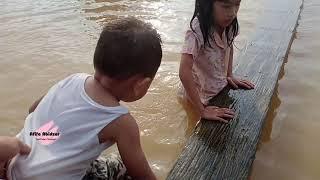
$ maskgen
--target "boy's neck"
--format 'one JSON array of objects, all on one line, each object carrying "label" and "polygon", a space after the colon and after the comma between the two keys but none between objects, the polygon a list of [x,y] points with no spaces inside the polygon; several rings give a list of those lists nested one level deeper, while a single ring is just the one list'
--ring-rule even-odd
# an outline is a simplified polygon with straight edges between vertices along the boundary
[{"label": "boy's neck", "polygon": [[88,78],[85,84],[85,90],[89,97],[99,104],[106,106],[117,106],[121,105],[119,103],[121,98],[120,93],[121,95],[121,90],[115,86],[111,83],[109,84],[107,83],[103,84],[97,79],[93,77],[89,77],[91,78]]},{"label": "boy's neck", "polygon": [[107,86],[106,86],[95,79],[96,84],[101,87],[104,91],[104,94],[108,94],[115,100],[118,102],[120,102],[121,97],[120,94],[121,90],[118,88],[116,87],[118,86],[113,83],[107,84]]}]

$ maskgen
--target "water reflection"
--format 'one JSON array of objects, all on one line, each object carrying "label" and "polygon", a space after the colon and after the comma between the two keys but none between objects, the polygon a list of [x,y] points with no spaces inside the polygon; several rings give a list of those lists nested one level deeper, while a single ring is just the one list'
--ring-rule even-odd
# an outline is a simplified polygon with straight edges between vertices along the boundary
[{"label": "water reflection", "polygon": [[[278,125],[277,127],[274,127],[274,123],[273,121],[275,118],[277,114],[277,111],[281,103],[281,101],[279,95],[279,83],[278,81],[275,87],[275,91],[273,96],[271,100],[271,104],[269,106],[269,110],[266,116],[265,123],[263,127],[263,128],[259,144],[258,145],[258,150],[260,149],[261,143],[265,143],[272,140],[272,131],[276,131],[274,130],[277,129]],[[284,67],[285,66],[282,66],[279,76],[279,81],[283,78],[285,74]]]},{"label": "water reflection", "polygon": [[184,32],[186,28],[193,9],[194,1],[174,0],[146,0],[140,1],[136,0],[128,1],[124,0],[114,1],[102,1],[87,1],[82,9],[84,13],[84,15],[88,20],[92,20],[96,22],[100,25],[111,20],[119,17],[130,16],[134,16],[138,18],[151,23],[159,30],[164,42],[165,42],[164,47],[165,51],[169,51],[172,53],[178,53],[180,49],[181,43],[184,37]]},{"label": "water reflection", "polygon": [[281,104],[275,110],[269,118],[266,125],[263,138],[255,158],[252,174],[252,179],[264,180],[270,179],[299,180],[304,179],[311,180],[315,180],[320,178],[319,166],[320,158],[319,154],[320,146],[318,142],[320,123],[320,113],[318,109],[320,93],[320,87],[318,83],[314,83],[320,81],[319,75],[320,69],[319,63],[317,60],[320,55],[319,50],[320,44],[318,40],[320,27],[319,20],[319,1],[313,0],[305,0],[303,9],[296,36],[290,51],[287,62],[284,68],[285,76],[279,81],[278,94],[276,98],[276,103],[280,98]]}]

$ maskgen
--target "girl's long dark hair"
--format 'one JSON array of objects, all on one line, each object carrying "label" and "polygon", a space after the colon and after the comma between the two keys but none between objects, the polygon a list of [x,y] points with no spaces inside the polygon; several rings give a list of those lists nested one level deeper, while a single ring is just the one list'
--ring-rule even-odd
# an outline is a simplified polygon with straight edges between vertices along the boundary
[{"label": "girl's long dark hair", "polygon": [[[214,30],[214,24],[215,24],[213,16],[214,13],[213,4],[214,1],[224,1],[222,0],[196,0],[195,5],[195,9],[194,13],[190,22],[190,27],[195,33],[192,23],[195,18],[197,18],[199,22],[204,41],[204,46],[207,46],[212,47],[209,40],[212,39],[214,40],[212,36],[212,34]],[[238,33],[239,29],[239,24],[237,18],[235,18],[231,24],[226,28],[226,33],[228,45],[231,46],[234,41],[234,40]]]}]

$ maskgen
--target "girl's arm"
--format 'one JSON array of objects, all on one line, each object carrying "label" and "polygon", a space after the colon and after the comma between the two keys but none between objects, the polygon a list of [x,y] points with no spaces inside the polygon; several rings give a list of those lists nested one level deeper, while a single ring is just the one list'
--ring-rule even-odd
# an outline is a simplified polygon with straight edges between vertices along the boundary
[{"label": "girl's arm", "polygon": [[192,73],[193,59],[192,55],[188,54],[182,54],[181,59],[181,61],[179,71],[179,76],[182,83],[190,99],[192,104],[195,106],[198,113],[202,114],[205,108],[200,99],[193,77]]},{"label": "girl's arm", "polygon": [[232,77],[233,75],[233,59],[234,49],[232,44],[230,51],[229,60],[228,66],[227,77]]},{"label": "girl's arm", "polygon": [[191,100],[191,102],[196,108],[202,118],[209,120],[215,120],[227,123],[227,119],[233,118],[234,114],[235,113],[231,110],[227,108],[219,108],[214,106],[210,106],[206,107],[201,103],[200,97],[196,88],[196,85],[194,81],[192,73],[193,59],[192,55],[186,54],[182,54],[182,55],[179,72],[179,76],[184,87],[187,93]]},{"label": "girl's arm", "polygon": [[246,89],[254,89],[254,84],[246,80],[238,79],[233,76],[233,69],[234,49],[232,44],[230,51],[229,61],[228,66],[227,74],[227,78],[229,85],[231,85],[232,88],[237,89],[241,88]]}]

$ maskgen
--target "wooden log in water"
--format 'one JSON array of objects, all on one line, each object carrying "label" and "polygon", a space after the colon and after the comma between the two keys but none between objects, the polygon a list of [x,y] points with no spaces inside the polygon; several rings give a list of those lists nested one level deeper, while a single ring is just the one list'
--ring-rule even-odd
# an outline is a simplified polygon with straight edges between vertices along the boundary
[{"label": "wooden log in water", "polygon": [[226,89],[212,100],[212,105],[227,107],[231,107],[236,110],[236,115],[234,119],[227,124],[217,123],[210,121],[201,121],[195,129],[194,132],[188,140],[186,146],[168,176],[167,180],[208,179],[247,179],[249,175],[264,122],[280,71],[291,45],[294,35],[302,5],[302,0],[267,0],[263,9],[254,33],[252,35],[247,48],[238,56],[237,60],[238,64],[234,68],[234,74],[248,79],[255,83],[256,86],[254,90],[247,91],[241,90],[230,90]]}]

